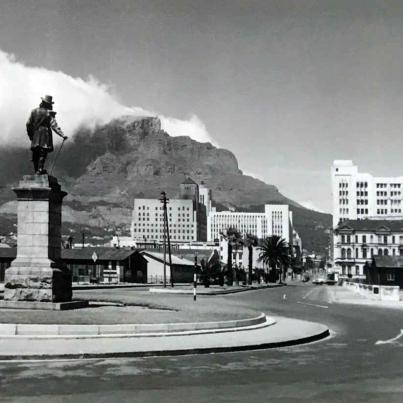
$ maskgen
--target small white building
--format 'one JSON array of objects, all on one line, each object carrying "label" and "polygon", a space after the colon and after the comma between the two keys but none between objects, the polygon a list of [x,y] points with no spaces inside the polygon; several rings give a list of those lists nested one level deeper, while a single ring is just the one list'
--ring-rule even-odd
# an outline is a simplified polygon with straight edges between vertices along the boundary
[{"label": "small white building", "polygon": [[[249,251],[247,247],[240,245],[240,246],[232,248],[232,263],[233,265],[246,270],[248,268],[249,260]],[[222,236],[220,236],[219,251],[220,260],[225,266],[228,262],[228,241]],[[252,267],[255,268],[263,269],[266,267],[259,259],[261,251],[259,247],[253,247],[252,258]]]},{"label": "small white building", "polygon": [[[153,252],[145,250],[140,253],[147,261],[147,283],[158,283],[160,284],[164,282],[164,254],[160,252]],[[195,268],[194,262],[174,255],[171,255],[174,283],[191,283],[193,280],[193,276]],[[165,270],[166,282],[169,283],[171,278],[171,268],[168,254],[167,252],[165,259]]]},{"label": "small white building", "polygon": [[126,247],[137,248],[137,244],[135,240],[132,237],[128,236],[113,236],[111,241],[110,242],[110,246],[113,247]]}]

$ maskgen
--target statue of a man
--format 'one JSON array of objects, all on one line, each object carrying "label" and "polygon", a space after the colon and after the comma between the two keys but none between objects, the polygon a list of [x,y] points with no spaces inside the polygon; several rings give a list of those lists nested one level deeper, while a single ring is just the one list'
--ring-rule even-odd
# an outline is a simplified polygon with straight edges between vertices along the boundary
[{"label": "statue of a man", "polygon": [[42,98],[42,101],[37,109],[36,107],[31,113],[26,125],[28,137],[31,141],[32,158],[35,174],[45,174],[48,172],[44,169],[46,158],[48,153],[53,151],[53,141],[52,130],[65,140],[67,139],[60,127],[59,127],[55,118],[56,112],[53,112],[53,103],[52,96],[46,95]]}]

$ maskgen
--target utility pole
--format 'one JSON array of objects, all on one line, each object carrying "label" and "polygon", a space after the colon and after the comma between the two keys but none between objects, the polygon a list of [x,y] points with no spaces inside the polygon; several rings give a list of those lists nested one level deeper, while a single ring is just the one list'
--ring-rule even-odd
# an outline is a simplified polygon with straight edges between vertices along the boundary
[{"label": "utility pole", "polygon": [[173,273],[172,264],[171,247],[170,242],[169,225],[167,209],[167,205],[169,201],[166,196],[166,192],[161,192],[160,202],[163,204],[164,230],[163,234],[164,248],[164,287],[166,287],[166,240],[168,243],[168,252],[170,269],[170,273],[171,287],[174,287]]}]

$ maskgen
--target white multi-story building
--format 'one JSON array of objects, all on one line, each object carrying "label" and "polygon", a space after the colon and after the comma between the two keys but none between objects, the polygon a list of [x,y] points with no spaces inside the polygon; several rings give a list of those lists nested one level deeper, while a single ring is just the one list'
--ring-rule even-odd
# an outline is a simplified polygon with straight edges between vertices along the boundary
[{"label": "white multi-story building", "polygon": [[[163,208],[161,202],[157,199],[135,199],[132,217],[132,223],[131,230],[132,238],[137,241],[163,241],[164,233],[164,227]],[[193,207],[193,200],[171,199],[168,206],[168,218],[170,230],[170,237],[172,241],[180,241],[187,242],[197,240],[197,225],[196,212]]]},{"label": "white multi-story building", "polygon": [[[200,200],[199,185],[189,178],[180,184],[181,195],[179,199],[170,199],[167,207],[170,241],[175,242],[206,241],[207,235],[207,227],[206,206]],[[134,200],[134,206],[132,214],[131,232],[131,236],[134,241],[150,242],[162,242],[164,238],[164,213],[162,204],[159,199],[140,199],[138,198]]]},{"label": "white multi-story building", "polygon": [[332,183],[333,211],[333,227],[335,228],[340,221],[362,219],[403,219],[403,177],[375,177],[367,173],[358,173],[358,167],[350,160],[335,160],[331,169]]},{"label": "white multi-story building", "polygon": [[213,241],[220,238],[220,234],[225,232],[228,228],[236,228],[242,235],[249,234],[255,235],[260,239],[273,235],[277,235],[285,239],[289,244],[292,240],[290,238],[292,223],[292,213],[289,209],[289,205],[267,204],[265,207],[265,212],[260,213],[238,212],[227,211],[217,212],[212,211],[208,216],[207,223],[207,231],[208,241]]}]

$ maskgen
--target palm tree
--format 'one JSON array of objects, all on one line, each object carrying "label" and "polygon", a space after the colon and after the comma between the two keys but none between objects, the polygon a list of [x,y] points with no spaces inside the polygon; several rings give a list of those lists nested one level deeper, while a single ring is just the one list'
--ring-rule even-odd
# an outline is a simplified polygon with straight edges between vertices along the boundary
[{"label": "palm tree", "polygon": [[248,282],[250,286],[252,283],[252,278],[253,258],[253,247],[256,247],[258,243],[258,239],[255,235],[251,234],[246,234],[243,240],[243,244],[247,247],[248,251],[248,274],[249,272],[248,278],[249,276]]},{"label": "palm tree", "polygon": [[261,251],[259,255],[259,261],[261,261],[270,267],[274,272],[278,267],[280,270],[280,277],[279,282],[281,283],[282,279],[283,271],[282,273],[283,268],[288,266],[289,262],[289,250],[286,240],[276,235],[274,235],[265,239],[262,244],[259,248]]},{"label": "palm tree", "polygon": [[239,245],[241,238],[241,236],[237,229],[233,227],[228,227],[225,232],[220,234],[227,240],[227,276],[228,280],[227,281],[228,285],[233,285],[233,278],[232,257],[232,253],[233,247]]}]

